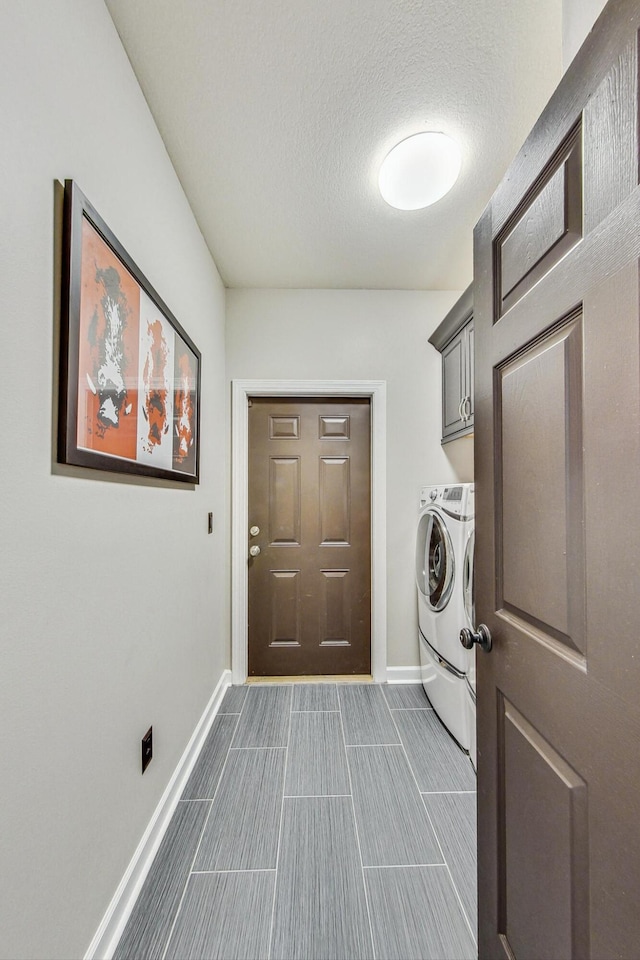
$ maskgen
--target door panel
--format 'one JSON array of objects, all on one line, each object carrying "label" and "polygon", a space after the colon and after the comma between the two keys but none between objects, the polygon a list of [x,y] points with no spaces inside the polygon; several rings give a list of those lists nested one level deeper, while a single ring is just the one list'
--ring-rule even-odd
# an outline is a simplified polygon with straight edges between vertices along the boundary
[{"label": "door panel", "polygon": [[259,527],[259,534],[248,537],[248,547],[259,546],[260,553],[249,560],[249,676],[364,674],[370,673],[371,550],[370,545],[370,409],[369,400],[302,400],[253,398],[249,410],[249,525]]},{"label": "door panel", "polygon": [[279,646],[300,647],[300,571],[270,570],[271,580],[270,584],[271,594],[271,626],[269,638],[272,646]]},{"label": "door panel", "polygon": [[543,258],[566,233],[565,198],[566,168],[562,163],[517,222],[503,242],[501,248],[503,297],[506,298]]},{"label": "door panel", "polygon": [[269,541],[271,546],[300,546],[301,507],[301,479],[299,458],[269,457]]},{"label": "door panel", "polygon": [[640,941],[640,831],[636,828],[640,779],[636,755],[640,732],[638,639],[640,546],[636,488],[640,469],[640,191],[638,187],[638,40],[640,5],[630,0],[611,0],[476,227],[474,242],[474,312],[476,339],[476,621],[487,623],[494,640],[491,654],[478,653],[479,954],[481,958],[636,958]]},{"label": "door panel", "polygon": [[[583,565],[582,439],[581,314],[555,328],[497,368],[495,407],[500,422],[501,446],[497,464],[497,486],[502,495],[497,505],[496,527],[500,533],[497,556],[499,562],[497,607],[584,654],[584,584]],[[535,469],[531,469],[530,458],[521,457],[522,438],[535,453]]]},{"label": "door panel", "polygon": [[465,394],[466,383],[465,372],[465,361],[464,334],[462,331],[442,352],[444,394],[443,399],[443,436],[447,436],[464,426],[460,407],[461,399]]},{"label": "door panel", "polygon": [[322,570],[324,591],[323,589],[321,616],[321,646],[349,646],[351,634],[350,601],[350,570]]},{"label": "door panel", "polygon": [[499,316],[509,309],[582,238],[582,126],[579,120],[525,194],[496,239],[496,257],[498,265],[499,289],[497,294]]},{"label": "door panel", "polygon": [[348,457],[329,458],[321,457],[319,463],[320,470],[319,485],[319,502],[321,535],[320,544],[328,546],[350,546],[350,512],[351,504],[350,461]]},{"label": "door panel", "polygon": [[514,957],[533,956],[530,945],[535,944],[535,957],[544,960],[586,955],[589,916],[587,787],[584,781],[511,703],[501,696],[499,734],[501,749],[500,799],[504,829],[500,853],[500,901],[505,920],[506,941]]}]

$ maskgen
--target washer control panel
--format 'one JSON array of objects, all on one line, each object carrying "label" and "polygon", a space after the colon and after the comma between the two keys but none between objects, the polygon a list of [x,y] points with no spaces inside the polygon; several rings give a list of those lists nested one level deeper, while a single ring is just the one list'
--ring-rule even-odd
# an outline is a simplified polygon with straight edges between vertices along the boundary
[{"label": "washer control panel", "polygon": [[464,486],[459,484],[449,486],[433,486],[423,487],[420,492],[419,509],[422,509],[430,503],[432,503],[443,506],[449,513],[456,514],[461,514],[464,501]]}]

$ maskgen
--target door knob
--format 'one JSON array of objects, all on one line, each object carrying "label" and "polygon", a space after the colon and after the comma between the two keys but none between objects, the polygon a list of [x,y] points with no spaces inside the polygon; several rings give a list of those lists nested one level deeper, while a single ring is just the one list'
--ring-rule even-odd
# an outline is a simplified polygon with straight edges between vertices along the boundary
[{"label": "door knob", "polygon": [[252,525],[254,526],[251,526],[249,532],[252,537],[258,536],[260,532],[260,528],[256,525]]},{"label": "door knob", "polygon": [[488,628],[485,624],[480,624],[477,633],[467,628],[463,628],[460,633],[460,642],[466,649],[471,650],[476,643],[487,653],[491,651],[492,647],[492,638]]},{"label": "door knob", "polygon": [[251,557],[256,557],[261,553],[261,549],[258,545],[254,545],[250,547],[249,553]]}]

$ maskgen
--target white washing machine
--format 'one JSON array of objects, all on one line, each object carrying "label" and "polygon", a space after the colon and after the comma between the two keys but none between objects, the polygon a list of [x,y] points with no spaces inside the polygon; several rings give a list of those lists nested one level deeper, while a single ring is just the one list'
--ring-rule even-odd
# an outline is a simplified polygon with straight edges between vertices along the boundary
[{"label": "white washing machine", "polygon": [[[468,661],[466,680],[466,710],[469,735],[469,755],[475,770],[477,765],[476,754],[476,648],[474,644],[472,650],[467,651]],[[475,631],[474,559],[475,539],[475,529],[472,528],[468,538],[465,553],[463,576],[463,586],[465,617],[465,626]]]},{"label": "white washing machine", "polygon": [[473,564],[468,555],[473,549],[472,533],[474,529],[475,501],[473,484],[429,485],[421,489],[416,546],[416,580],[418,591],[419,644],[420,648],[422,682],[434,710],[462,748],[469,752],[471,744],[468,701],[470,697],[467,679],[474,662],[473,653],[464,649],[459,640],[460,629],[468,625],[465,610],[465,559],[469,570],[471,596]]}]

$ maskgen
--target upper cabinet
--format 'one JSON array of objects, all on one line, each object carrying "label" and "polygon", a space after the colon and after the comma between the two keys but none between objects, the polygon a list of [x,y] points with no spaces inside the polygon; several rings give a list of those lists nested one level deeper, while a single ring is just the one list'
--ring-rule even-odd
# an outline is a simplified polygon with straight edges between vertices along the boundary
[{"label": "upper cabinet", "polygon": [[428,340],[442,354],[442,443],[473,433],[474,413],[474,351],[473,328],[473,293],[470,285]]}]

